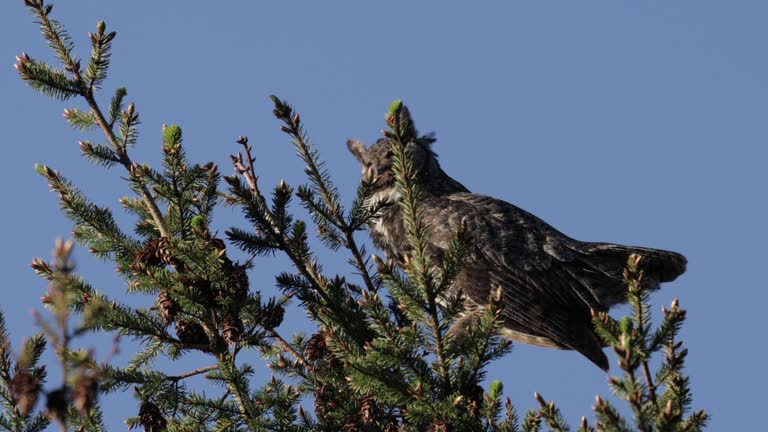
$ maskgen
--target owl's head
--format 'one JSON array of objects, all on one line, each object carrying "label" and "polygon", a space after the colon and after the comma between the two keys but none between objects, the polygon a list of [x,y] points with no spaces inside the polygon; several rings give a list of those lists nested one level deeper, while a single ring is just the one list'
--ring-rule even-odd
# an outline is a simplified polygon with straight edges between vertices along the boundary
[{"label": "owl's head", "polygon": [[[395,181],[391,148],[392,142],[386,138],[380,138],[371,147],[366,147],[363,142],[356,140],[347,140],[347,147],[359,162],[363,173],[372,170],[377,186],[381,189],[393,187]],[[442,173],[438,163],[436,155],[431,149],[431,145],[435,142],[435,138],[430,135],[419,137],[407,108],[403,107],[400,115],[405,117],[404,122],[411,129],[408,134],[417,138],[407,144],[406,150],[412,154],[412,161],[419,180],[428,180],[431,175]]]},{"label": "owl's head", "polygon": [[[357,140],[349,140],[347,143],[348,148],[358,161],[361,167],[362,174],[371,169],[378,186],[382,188],[390,187],[394,185],[394,177],[391,142],[388,138],[380,138],[371,146],[366,148],[365,144]],[[407,149],[411,152],[413,163],[419,177],[436,168],[440,168],[434,153],[431,150],[428,143],[418,140],[408,144]]]}]

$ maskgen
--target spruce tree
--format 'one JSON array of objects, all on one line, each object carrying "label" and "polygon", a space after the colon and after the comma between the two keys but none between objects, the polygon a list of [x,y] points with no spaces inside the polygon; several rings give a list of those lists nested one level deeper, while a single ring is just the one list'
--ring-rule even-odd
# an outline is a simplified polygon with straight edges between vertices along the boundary
[{"label": "spruce tree", "polygon": [[[397,186],[403,197],[398,203],[371,202],[375,186],[372,172],[363,176],[351,203],[346,207],[298,114],[287,102],[273,96],[274,114],[304,164],[307,183],[295,188],[282,181],[266,193],[260,184],[253,149],[246,137],[238,138],[239,151],[231,157],[234,174],[224,177],[226,189],[221,188],[218,166],[189,162],[184,149],[182,129],[174,124],[162,127],[162,163],[157,167],[134,162],[129,153],[138,142],[139,112],[124,87],[116,88],[105,111],[98,101],[107,75],[114,34],[101,21],[90,34],[91,52],[84,67],[65,28],[52,17],[52,6],[41,0],[24,0],[61,65],[57,68],[24,53],[16,59],[19,76],[32,88],[59,101],[80,100],[82,108],[65,108],[64,117],[77,130],[101,130],[105,143],[80,141],[82,157],[105,168],[121,170],[131,194],[120,200],[123,211],[135,217],[134,227],[119,226],[110,207],[97,205],[61,173],[44,165],[35,168],[58,194],[63,213],[73,222],[75,241],[99,259],[113,263],[126,284],[126,292],[143,300],[145,307],[132,307],[99,291],[72,273],[71,243],[58,242],[52,263],[38,259],[32,266],[51,286],[44,299],[54,320],[38,319],[45,335],[32,338],[14,363],[7,343],[0,344],[0,394],[4,409],[0,427],[16,431],[41,430],[51,419],[63,429],[104,430],[98,399],[117,391],[132,391],[138,403],[127,424],[149,431],[226,430],[279,431],[504,431],[571,430],[554,403],[535,395],[538,406],[521,417],[503,394],[503,383],[495,381],[484,387],[486,365],[508,353],[511,345],[499,336],[504,298],[500,291],[489,296],[487,312],[468,336],[458,339],[447,332],[462,311],[463,297],[445,295],[462,265],[468,236],[456,231],[449,253],[438,263],[426,253],[428,239],[419,202],[421,194],[407,144],[414,139],[410,118],[400,101],[393,102],[385,117],[394,160]],[[631,418],[606,400],[597,397],[594,428],[582,419],[578,431],[702,431],[708,417],[703,411],[691,412],[692,395],[683,368],[687,353],[677,336],[686,316],[675,300],[656,329],[651,324],[648,293],[636,257],[630,258],[626,272],[632,315],[618,321],[601,312],[593,317],[602,340],[616,352],[623,375],[610,379],[611,391],[627,402]],[[410,253],[403,266],[370,254],[360,236],[378,217],[378,209],[398,204],[407,228]],[[88,352],[71,348],[72,339],[87,332],[127,336],[138,341],[140,348],[124,366],[96,361]],[[275,275],[275,287],[252,288],[247,274],[253,260],[271,254],[285,255],[293,266]],[[47,341],[57,352],[63,373],[62,385],[46,392],[47,415],[33,409],[46,374],[38,362]],[[280,329],[288,302],[297,301],[315,326],[314,334],[285,336]],[[307,239],[314,230],[326,248],[350,260],[349,275],[328,273]],[[222,205],[238,206],[248,227],[226,229],[226,239],[216,235],[213,210]],[[192,354],[210,360],[185,374],[164,373],[157,359],[177,360]],[[272,370],[269,380],[254,376],[254,367],[242,358],[249,350],[262,354]],[[310,217],[309,224],[292,211],[294,197]],[[206,381],[206,391],[196,390],[185,382],[198,377]],[[661,367],[652,372],[649,359],[662,353]],[[234,260],[233,246],[248,254],[244,263]],[[70,329],[70,316],[80,317],[80,325]],[[315,408],[309,413],[300,403],[311,402]],[[8,340],[0,319],[0,339]]]}]

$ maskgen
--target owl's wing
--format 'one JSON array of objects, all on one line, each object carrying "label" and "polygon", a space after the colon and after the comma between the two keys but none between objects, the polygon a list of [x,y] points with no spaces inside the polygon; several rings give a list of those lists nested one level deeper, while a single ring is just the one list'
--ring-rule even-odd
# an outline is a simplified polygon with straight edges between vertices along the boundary
[{"label": "owl's wing", "polygon": [[607,360],[593,331],[590,319],[590,309],[601,310],[608,308],[599,301],[598,288],[604,284],[621,284],[621,274],[609,268],[596,268],[580,249],[581,243],[564,235],[533,215],[506,202],[489,197],[470,193],[459,193],[426,201],[425,223],[429,224],[434,248],[443,250],[462,222],[474,241],[464,270],[455,281],[470,300],[478,304],[486,304],[491,290],[501,287],[504,295],[506,322],[504,326],[524,342],[577,350],[605,369]]}]

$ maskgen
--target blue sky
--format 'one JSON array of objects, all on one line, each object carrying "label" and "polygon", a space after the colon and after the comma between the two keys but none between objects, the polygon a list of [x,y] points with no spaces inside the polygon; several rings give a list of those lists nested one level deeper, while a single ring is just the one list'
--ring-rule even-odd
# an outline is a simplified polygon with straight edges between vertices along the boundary
[{"label": "blue sky", "polygon": [[[436,149],[445,170],[473,191],[501,198],[529,210],[574,238],[665,248],[682,252],[689,258],[689,272],[653,296],[654,311],[677,296],[690,315],[682,335],[688,347],[695,406],[712,411],[711,430],[748,430],[765,403],[766,323],[765,245],[768,241],[766,121],[768,114],[768,62],[765,55],[767,3],[755,1],[591,2],[490,1],[486,2],[223,2],[112,2],[84,1],[56,4],[54,14],[68,26],[81,49],[100,18],[118,33],[107,91],[124,84],[143,119],[142,135],[133,159],[157,163],[160,152],[160,126],[165,123],[181,124],[191,159],[217,162],[224,173],[232,172],[227,159],[239,134],[251,137],[263,185],[275,184],[282,178],[294,186],[304,182],[301,163],[272,118],[268,94],[276,94],[294,104],[347,202],[351,200],[360,170],[344,144],[347,137],[375,141],[388,103],[400,97],[410,106],[420,131],[437,133]],[[46,163],[66,174],[98,203],[118,208],[117,199],[129,192],[119,176],[81,160],[76,142],[84,136],[65,125],[60,112],[80,102],[56,103],[26,88],[10,65],[23,50],[35,57],[51,57],[20,0],[0,3],[0,118],[4,140],[2,171],[4,247],[0,248],[1,306],[11,326],[14,344],[35,330],[29,313],[46,287],[27,267],[33,256],[49,256],[54,239],[72,230],[43,180],[32,171],[34,162]],[[490,366],[488,377],[505,381],[505,391],[521,411],[534,406],[533,391],[557,401],[572,424],[589,413],[595,394],[608,395],[605,375],[578,354],[518,345],[511,354]],[[119,297],[125,288],[108,263],[96,262],[78,248],[79,272],[108,294]],[[264,294],[273,291],[273,276],[284,259],[258,261],[250,279]],[[120,431],[122,419],[138,411],[129,394],[105,403],[111,428]],[[243,223],[234,209],[221,209],[215,227],[221,231]],[[348,273],[343,255],[325,254],[322,258],[328,269]],[[302,313],[294,310],[285,331],[304,328]],[[192,361],[172,367],[179,371],[205,365]],[[127,342],[115,362],[125,361],[132,348]],[[110,347],[102,346],[96,352],[105,356]]]}]

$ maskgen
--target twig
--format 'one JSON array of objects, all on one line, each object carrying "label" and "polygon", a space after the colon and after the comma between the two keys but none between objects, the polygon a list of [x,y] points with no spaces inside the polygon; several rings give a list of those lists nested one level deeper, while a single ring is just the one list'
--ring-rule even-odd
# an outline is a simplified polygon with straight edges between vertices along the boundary
[{"label": "twig", "polygon": [[286,340],[282,338],[282,336],[273,329],[268,329],[269,336],[276,340],[281,347],[284,351],[290,354],[301,364],[305,367],[309,368],[311,371],[315,369],[310,365],[307,362],[299,353],[294,350]]},{"label": "twig", "polygon": [[251,193],[255,196],[262,196],[258,188],[258,177],[255,173],[254,163],[254,159],[252,155],[252,147],[248,143],[248,138],[245,136],[240,136],[237,141],[237,143],[242,145],[245,151],[246,161],[243,160],[242,152],[235,156],[231,156],[232,161],[236,171],[244,177],[249,186]]},{"label": "twig", "polygon": [[649,398],[651,402],[656,406],[657,402],[655,390],[656,386],[653,382],[650,372],[647,360],[643,360],[642,365],[643,372],[646,383],[649,393]]},{"label": "twig", "polygon": [[352,229],[344,222],[344,230],[348,247],[351,252],[356,263],[361,276],[368,290],[372,292],[377,292],[378,290],[376,285],[371,278],[361,252],[356,243]]},{"label": "twig", "polygon": [[205,367],[200,368],[178,375],[173,376],[169,376],[166,378],[167,380],[178,381],[197,375],[214,370],[216,370],[219,368],[218,364],[216,365],[212,365]]}]

